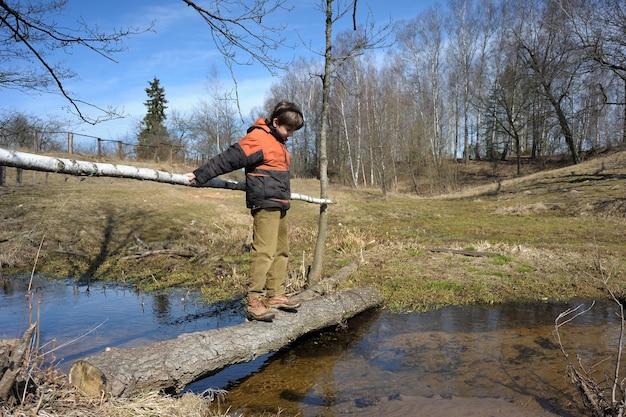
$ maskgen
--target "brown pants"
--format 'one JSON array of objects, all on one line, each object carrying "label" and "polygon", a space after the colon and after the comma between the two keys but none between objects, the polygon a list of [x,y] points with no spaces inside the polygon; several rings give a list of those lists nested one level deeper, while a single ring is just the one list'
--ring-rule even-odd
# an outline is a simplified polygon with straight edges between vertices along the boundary
[{"label": "brown pants", "polygon": [[278,208],[253,210],[253,240],[252,244],[248,296],[252,297],[265,296],[271,297],[285,293],[289,251],[289,247],[286,212]]}]

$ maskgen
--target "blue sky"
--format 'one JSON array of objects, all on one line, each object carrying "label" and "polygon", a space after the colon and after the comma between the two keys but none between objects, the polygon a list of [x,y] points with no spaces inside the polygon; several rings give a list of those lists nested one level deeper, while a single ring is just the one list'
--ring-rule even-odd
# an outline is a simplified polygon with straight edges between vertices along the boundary
[{"label": "blue sky", "polygon": [[[117,62],[112,62],[92,52],[75,50],[73,54],[60,56],[66,66],[78,73],[78,78],[66,81],[65,87],[80,99],[104,108],[111,106],[123,110],[129,116],[124,119],[106,122],[94,126],[80,123],[65,110],[68,102],[58,95],[25,93],[12,90],[0,90],[0,110],[13,109],[44,118],[50,114],[69,119],[75,123],[69,130],[109,139],[119,139],[135,133],[137,124],[145,114],[146,87],[155,76],[159,79],[169,102],[169,110],[188,111],[202,100],[210,101],[207,85],[212,69],[216,70],[223,89],[231,89],[233,85],[230,75],[211,39],[207,25],[195,11],[180,0],[111,0],[104,2],[69,0],[64,15],[58,19],[71,25],[82,16],[89,25],[97,25],[103,32],[114,28],[147,27],[153,21],[154,31],[134,36],[125,40],[123,45],[126,50],[113,56]],[[320,9],[323,0],[290,0],[293,11],[280,11],[273,16],[274,21],[287,26],[283,35],[299,46],[296,50],[285,48],[279,52],[286,57],[305,56],[311,53],[299,42],[299,37],[319,51],[324,41],[324,16]],[[411,19],[437,0],[359,0],[357,18],[362,23],[368,14],[381,24],[402,19]],[[261,66],[234,67],[243,115],[247,116],[252,108],[262,105],[266,93],[273,80],[271,74]],[[348,16],[333,29],[334,35],[349,28],[352,16]],[[88,115],[89,108],[81,107]],[[204,0],[197,0],[201,6]]]}]

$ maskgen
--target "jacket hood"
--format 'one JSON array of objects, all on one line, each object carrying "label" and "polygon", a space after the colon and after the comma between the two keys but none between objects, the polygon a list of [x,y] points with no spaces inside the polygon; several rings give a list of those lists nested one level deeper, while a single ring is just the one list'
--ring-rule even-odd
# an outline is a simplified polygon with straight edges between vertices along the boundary
[{"label": "jacket hood", "polygon": [[273,127],[269,119],[265,118],[261,118],[256,120],[252,126],[247,129],[247,133],[249,133],[253,130],[258,128],[263,130],[271,134],[277,140],[282,143],[286,143],[287,139],[281,136],[277,131],[275,127]]}]

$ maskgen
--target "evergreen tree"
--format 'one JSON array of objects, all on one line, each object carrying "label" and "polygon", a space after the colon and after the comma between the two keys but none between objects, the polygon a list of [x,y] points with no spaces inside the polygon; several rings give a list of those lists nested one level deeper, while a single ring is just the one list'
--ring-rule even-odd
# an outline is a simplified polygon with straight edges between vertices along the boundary
[{"label": "evergreen tree", "polygon": [[142,128],[138,137],[138,142],[137,157],[141,159],[155,159],[160,160],[169,158],[171,142],[166,126],[164,124],[166,117],[165,112],[167,102],[164,88],[160,86],[160,82],[158,78],[154,77],[153,81],[149,83],[149,87],[145,89],[149,99],[143,102],[147,109],[147,113],[141,123]]}]

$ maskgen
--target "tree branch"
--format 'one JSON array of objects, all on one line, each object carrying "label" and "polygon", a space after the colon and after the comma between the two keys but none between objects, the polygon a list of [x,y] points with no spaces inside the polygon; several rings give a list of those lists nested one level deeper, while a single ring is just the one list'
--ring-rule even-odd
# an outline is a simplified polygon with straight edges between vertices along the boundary
[{"label": "tree branch", "polygon": [[[183,2],[194,9],[208,25],[214,42],[227,64],[232,66],[232,63],[248,65],[255,61],[261,64],[273,73],[276,68],[283,68],[285,63],[271,56],[271,51],[275,50],[284,45],[285,40],[281,32],[285,29],[284,25],[277,27],[272,27],[261,23],[265,17],[279,9],[284,8],[285,0],[272,0],[274,3],[268,4],[270,0],[256,0],[251,7],[248,2],[242,0],[219,2],[213,4],[214,11],[200,6],[195,2],[190,0],[183,0]],[[239,60],[234,50],[238,50],[249,56],[249,60],[243,61]],[[227,17],[224,6],[220,7],[222,3],[230,7],[227,12],[235,15]]]},{"label": "tree branch", "polygon": [[[113,107],[105,109],[77,98],[64,87],[63,80],[75,77],[75,73],[61,66],[52,65],[45,54],[60,49],[66,50],[76,46],[86,48],[109,60],[116,62],[110,55],[123,49],[116,46],[121,40],[133,34],[142,33],[152,28],[140,31],[120,30],[107,34],[89,26],[81,20],[79,29],[61,28],[56,22],[46,23],[52,13],[56,13],[66,6],[67,0],[56,0],[46,1],[36,4],[10,6],[5,0],[0,0],[0,45],[2,49],[3,60],[21,60],[26,62],[26,66],[0,71],[0,88],[14,88],[44,91],[57,90],[70,103],[71,109],[81,120],[91,124],[122,117]],[[81,105],[92,107],[103,113],[104,117],[88,118],[81,109]],[[41,71],[34,71],[33,67],[42,67]]]}]

